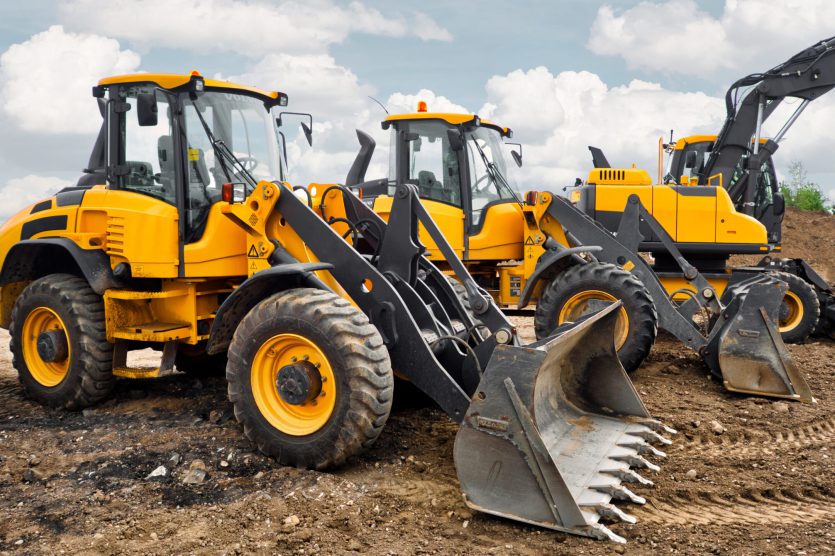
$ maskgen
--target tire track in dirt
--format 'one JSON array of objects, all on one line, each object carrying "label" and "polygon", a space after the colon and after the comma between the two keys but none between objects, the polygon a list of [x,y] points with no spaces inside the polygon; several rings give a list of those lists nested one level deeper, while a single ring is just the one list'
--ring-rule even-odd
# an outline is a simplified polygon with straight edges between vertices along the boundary
[{"label": "tire track in dirt", "polygon": [[661,524],[688,525],[779,524],[803,522],[830,521],[835,513],[835,500],[830,493],[822,492],[808,492],[802,493],[780,490],[761,492],[753,492],[727,499],[714,495],[675,495],[659,499],[655,499],[646,505],[631,511],[640,522]]},{"label": "tire track in dirt", "polygon": [[678,453],[698,452],[707,456],[732,456],[739,457],[757,454],[767,454],[783,450],[828,445],[835,445],[835,417],[824,418],[807,425],[786,432],[770,433],[754,430],[735,437],[726,436],[720,437],[718,442],[714,440],[716,436],[700,435],[683,442],[677,441],[678,449],[669,451]]}]

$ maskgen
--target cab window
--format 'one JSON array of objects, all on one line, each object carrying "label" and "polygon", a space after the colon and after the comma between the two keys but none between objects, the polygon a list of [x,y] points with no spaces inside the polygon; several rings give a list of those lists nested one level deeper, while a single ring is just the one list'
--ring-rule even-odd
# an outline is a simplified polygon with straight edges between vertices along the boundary
[{"label": "cab window", "polygon": [[408,171],[405,181],[417,186],[421,198],[444,202],[458,207],[462,207],[458,155],[450,146],[447,136],[447,127],[436,122],[415,122],[408,125],[408,132],[414,134],[407,143],[409,156]]},{"label": "cab window", "polygon": [[234,154],[245,170],[253,176],[256,181],[280,179],[279,147],[271,115],[258,99],[237,94],[214,92],[203,94],[195,100],[186,100],[184,104],[187,180],[185,190],[187,242],[196,241],[202,234],[212,205],[221,198],[223,183],[246,183],[246,180],[232,164],[216,154],[210,136],[221,142]]},{"label": "cab window", "polygon": [[[122,135],[121,146],[123,150],[120,157],[124,169],[119,179],[119,184],[122,188],[159,199],[171,204],[176,204],[175,154],[171,140],[172,135],[171,112],[167,95],[155,93],[154,86],[134,86],[124,89],[124,100],[131,108],[123,114],[120,124]],[[139,126],[137,96],[141,93],[156,95],[157,107],[157,125]]]},{"label": "cab window", "polygon": [[480,226],[487,208],[491,203],[517,200],[516,185],[507,165],[502,143],[497,132],[488,128],[480,127],[465,134],[467,147],[467,157],[471,187],[471,222],[476,227]]}]

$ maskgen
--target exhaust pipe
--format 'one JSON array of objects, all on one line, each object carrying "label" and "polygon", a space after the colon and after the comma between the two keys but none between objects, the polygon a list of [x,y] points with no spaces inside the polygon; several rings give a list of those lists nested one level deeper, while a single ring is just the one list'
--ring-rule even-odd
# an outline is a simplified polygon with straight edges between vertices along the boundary
[{"label": "exhaust pipe", "polygon": [[634,523],[636,519],[612,504],[613,500],[644,504],[646,500],[625,487],[623,483],[653,484],[634,469],[659,470],[658,466],[644,456],[661,457],[665,455],[652,444],[670,444],[662,434],[675,432],[652,419],[619,361],[614,347],[614,330],[620,301],[583,320],[559,328],[551,337],[527,346],[497,346],[478,386],[455,441],[454,460],[466,503],[475,510],[564,532],[620,542],[626,541],[603,524],[604,520]]}]

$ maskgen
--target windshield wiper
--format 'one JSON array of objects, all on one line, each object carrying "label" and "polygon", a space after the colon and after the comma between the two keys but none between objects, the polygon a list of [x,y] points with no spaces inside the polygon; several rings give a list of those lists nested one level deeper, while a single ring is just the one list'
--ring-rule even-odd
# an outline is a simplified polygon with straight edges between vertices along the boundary
[{"label": "windshield wiper", "polygon": [[495,164],[495,163],[489,160],[484,151],[475,138],[472,141],[476,147],[480,155],[490,177],[497,185],[503,186],[511,195],[516,202],[522,207],[523,204],[513,187],[509,183]]},{"label": "windshield wiper", "polygon": [[[235,177],[242,177],[249,192],[254,190],[257,185],[257,181],[244,166],[241,162],[222,140],[216,138],[199,109],[194,100],[191,100],[197,115],[217,157],[222,169],[228,180],[233,181]],[[232,173],[230,173],[227,163],[232,167]]]}]

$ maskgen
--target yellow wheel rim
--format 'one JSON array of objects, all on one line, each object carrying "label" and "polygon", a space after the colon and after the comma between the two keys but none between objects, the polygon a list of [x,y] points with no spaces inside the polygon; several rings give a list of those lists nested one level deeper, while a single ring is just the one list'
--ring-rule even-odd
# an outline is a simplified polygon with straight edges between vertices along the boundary
[{"label": "yellow wheel rim", "polygon": [[783,307],[787,309],[785,316],[782,316],[783,310],[781,310],[781,317],[779,323],[779,330],[781,333],[789,331],[795,328],[801,321],[803,317],[803,304],[799,297],[793,291],[787,291],[782,301]]},{"label": "yellow wheel rim", "polygon": [[[254,399],[261,414],[273,427],[286,434],[294,436],[305,436],[320,430],[328,421],[334,409],[336,400],[336,382],[332,368],[327,358],[315,343],[300,335],[284,333],[272,337],[260,347],[253,361],[251,369],[251,383]],[[289,403],[279,391],[278,382],[280,370],[295,365],[303,365],[307,368],[318,372],[321,382],[315,390],[319,392],[313,400],[300,403]]]},{"label": "yellow wheel rim", "polygon": [[[609,304],[617,301],[617,298],[606,292],[598,290],[586,290],[578,293],[567,300],[561,309],[558,318],[558,325],[575,321],[586,314],[600,310]],[[615,327],[615,345],[618,350],[624,345],[628,336],[629,328],[629,320],[625,308],[621,305]]]},{"label": "yellow wheel rim", "polygon": [[[71,359],[71,350],[69,338],[64,323],[54,310],[45,307],[37,307],[28,314],[23,324],[21,341],[24,360],[27,368],[34,379],[44,387],[52,388],[60,384],[68,375]],[[49,331],[59,331],[63,333],[67,342],[67,355],[63,360],[50,362],[44,361],[38,352],[37,345],[40,334]]]}]

